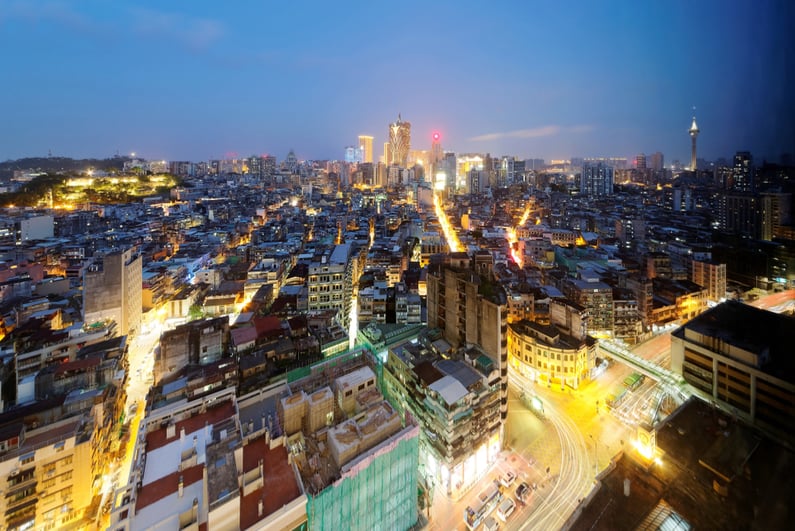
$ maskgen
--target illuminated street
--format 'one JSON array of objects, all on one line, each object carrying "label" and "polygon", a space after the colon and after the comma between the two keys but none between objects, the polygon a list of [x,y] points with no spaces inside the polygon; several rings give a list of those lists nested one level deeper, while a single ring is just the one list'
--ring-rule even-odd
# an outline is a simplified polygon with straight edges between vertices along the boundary
[{"label": "illuminated street", "polygon": [[434,205],[436,214],[443,231],[445,239],[446,239],[450,252],[458,252],[463,250],[463,246],[462,246],[455,230],[451,225],[444,210],[439,194],[434,193]]}]

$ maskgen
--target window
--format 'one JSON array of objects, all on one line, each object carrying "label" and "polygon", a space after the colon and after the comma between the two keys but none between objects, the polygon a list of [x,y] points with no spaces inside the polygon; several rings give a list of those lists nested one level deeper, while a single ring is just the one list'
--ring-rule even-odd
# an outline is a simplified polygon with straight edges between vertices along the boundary
[{"label": "window", "polygon": [[31,452],[31,453],[20,456],[20,465],[25,465],[33,462],[35,458],[35,452]]}]

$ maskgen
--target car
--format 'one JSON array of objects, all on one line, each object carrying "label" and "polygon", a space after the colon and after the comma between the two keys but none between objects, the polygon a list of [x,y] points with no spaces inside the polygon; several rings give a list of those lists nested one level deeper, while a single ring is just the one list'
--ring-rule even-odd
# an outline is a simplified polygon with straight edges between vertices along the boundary
[{"label": "car", "polygon": [[513,483],[517,477],[515,473],[511,471],[506,471],[499,479],[500,484],[505,488],[509,488]]},{"label": "car", "polygon": [[530,487],[526,482],[522,482],[516,489],[515,494],[516,500],[523,504],[524,504],[529,496],[530,492]]},{"label": "car", "polygon": [[497,509],[497,517],[505,523],[515,509],[515,503],[513,499],[507,496],[499,505]]},{"label": "car", "polygon": [[496,519],[492,516],[488,516],[484,521],[483,526],[484,531],[496,531],[499,529],[499,525]]}]

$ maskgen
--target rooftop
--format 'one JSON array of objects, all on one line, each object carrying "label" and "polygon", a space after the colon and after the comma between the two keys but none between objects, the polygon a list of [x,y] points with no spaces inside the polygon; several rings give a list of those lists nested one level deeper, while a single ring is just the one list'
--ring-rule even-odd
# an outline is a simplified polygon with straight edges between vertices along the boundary
[{"label": "rooftop", "polygon": [[[182,429],[184,429],[186,436],[205,428],[205,423],[211,426],[235,415],[235,407],[232,401],[226,401],[207,408],[206,412],[186,418],[175,423],[175,437],[178,438]],[[161,426],[146,434],[146,451],[149,453],[171,442],[167,436],[167,426]],[[173,436],[170,440],[174,440]]]},{"label": "rooftop", "polygon": [[[787,529],[795,513],[790,477],[795,466],[795,453],[761,436],[755,431],[699,399],[691,399],[670,416],[657,433],[658,446],[663,452],[661,463],[645,467],[633,449],[617,460],[615,469],[603,475],[601,488],[581,508],[581,515],[570,525],[572,530],[608,529],[612,530],[665,529],[663,522],[673,525],[681,520],[694,529]],[[624,495],[624,481],[629,480],[629,496]]]},{"label": "rooftop", "polygon": [[710,337],[717,338],[730,345],[735,346],[756,354],[770,353],[766,365],[761,367],[765,372],[789,382],[795,383],[795,358],[792,354],[793,327],[795,327],[795,318],[761,309],[736,301],[727,301],[700,314],[672,333],[675,337],[683,339],[688,329]]},{"label": "rooftop", "polygon": [[[260,458],[263,462],[263,471],[264,481],[262,487],[242,497],[240,508],[240,529],[247,529],[262,519],[299,497],[302,493],[292,467],[289,463],[286,447],[282,444],[271,449],[264,436],[251,441],[243,447],[243,473],[248,472],[258,467]],[[263,500],[263,517],[258,516],[258,501]]]}]

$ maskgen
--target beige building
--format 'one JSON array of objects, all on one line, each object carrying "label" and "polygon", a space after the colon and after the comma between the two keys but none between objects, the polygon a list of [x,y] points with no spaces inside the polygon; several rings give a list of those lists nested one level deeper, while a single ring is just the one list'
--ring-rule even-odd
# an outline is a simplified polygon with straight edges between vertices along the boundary
[{"label": "beige building", "polygon": [[575,389],[590,378],[590,372],[593,367],[595,341],[588,337],[579,339],[564,332],[556,326],[537,323],[530,321],[522,321],[508,325],[508,339],[509,361],[511,369],[531,380],[540,384],[553,385],[563,388],[567,386]]},{"label": "beige building", "polygon": [[722,264],[711,261],[696,261],[694,260],[691,265],[691,281],[696,284],[702,287],[706,290],[708,299],[716,302],[721,301],[726,298],[727,278],[726,264]]},{"label": "beige building", "polygon": [[101,263],[97,262],[88,267],[84,274],[83,285],[83,319],[86,324],[107,320],[113,320],[117,323],[119,335],[128,335],[132,332],[137,331],[141,323],[142,311],[142,261],[140,256],[131,249],[124,251],[115,251],[104,256]]},{"label": "beige building", "polygon": [[351,244],[340,244],[334,246],[332,252],[326,252],[310,264],[307,282],[308,294],[308,312],[315,312],[332,309],[336,311],[338,320],[343,326],[347,326],[352,300],[352,286],[358,281],[355,260],[351,260]]},{"label": "beige building", "polygon": [[83,417],[73,417],[29,430],[20,423],[17,429],[7,426],[0,435],[0,489],[3,494],[0,498],[0,510],[4,529],[11,530],[36,529],[45,531],[75,529],[80,528],[87,523],[82,521],[92,501],[92,486],[95,480],[92,465],[92,440],[89,423],[85,423]]},{"label": "beige building", "polygon": [[366,135],[359,135],[358,139],[360,148],[362,152],[362,163],[373,163],[373,137]]}]

